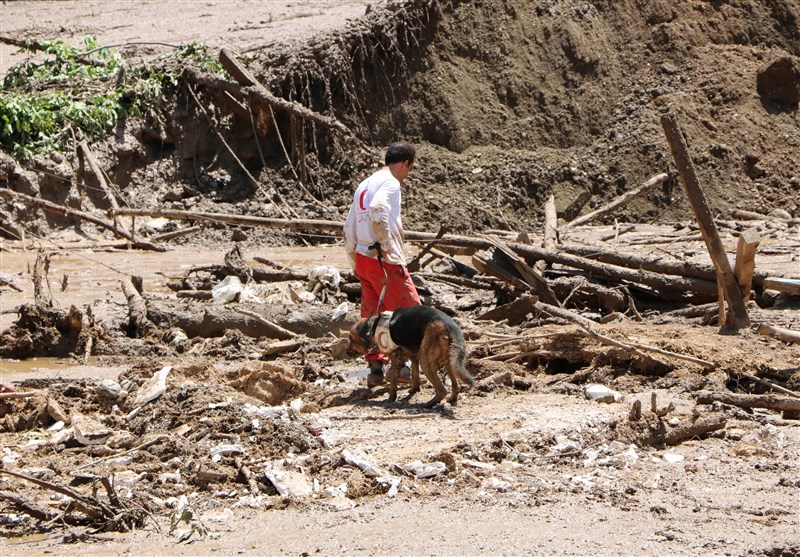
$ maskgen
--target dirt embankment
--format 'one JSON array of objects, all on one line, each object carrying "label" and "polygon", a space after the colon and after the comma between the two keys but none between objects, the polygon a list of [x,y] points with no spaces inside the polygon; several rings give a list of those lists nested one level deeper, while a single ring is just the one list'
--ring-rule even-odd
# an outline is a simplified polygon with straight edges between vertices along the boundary
[{"label": "dirt embankment", "polygon": [[[274,91],[341,120],[376,148],[397,137],[420,143],[420,162],[407,187],[407,227],[427,231],[446,221],[458,232],[491,228],[532,229],[541,219],[543,201],[553,193],[560,216],[570,219],[664,171],[672,178],[657,191],[629,205],[616,216],[631,221],[684,219],[690,215],[658,117],[667,112],[675,113],[691,148],[700,179],[716,211],[723,217],[736,207],[768,213],[777,208],[797,217],[800,182],[797,106],[774,101],[756,90],[757,70],[778,57],[798,57],[800,8],[792,1],[717,3],[698,1],[674,5],[664,2],[525,2],[521,1],[449,2],[414,0],[395,10],[375,9],[343,30],[290,48],[251,52],[244,62]],[[266,188],[255,188],[239,163],[232,158],[184,88],[179,88],[174,111],[163,122],[131,123],[127,134],[98,147],[103,165],[130,205],[214,209],[281,217],[277,195],[286,198],[302,216],[342,219],[352,186],[366,173],[370,162],[320,127],[307,124],[290,133],[290,121],[280,112],[260,123],[267,131],[254,135],[254,125],[219,94],[198,92],[211,109],[214,125],[242,162]],[[76,204],[75,195],[65,195],[64,180],[94,178],[68,161],[39,160],[35,165],[49,174],[11,173],[10,186]],[[295,178],[304,168],[309,187],[297,188]],[[459,191],[460,204],[448,203],[453,191]],[[286,166],[287,155],[295,161],[295,173]]]}]

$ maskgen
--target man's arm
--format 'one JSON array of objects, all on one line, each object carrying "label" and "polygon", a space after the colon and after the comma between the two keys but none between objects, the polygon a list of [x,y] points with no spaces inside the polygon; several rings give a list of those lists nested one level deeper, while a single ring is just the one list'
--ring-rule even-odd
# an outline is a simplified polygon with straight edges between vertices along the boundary
[{"label": "man's arm", "polygon": [[356,225],[354,208],[351,206],[343,228],[344,244],[345,251],[347,255],[352,269],[355,270],[356,266],[356,257],[355,253],[357,242]]},{"label": "man's arm", "polygon": [[400,189],[400,184],[396,180],[385,184],[377,191],[372,200],[369,207],[372,229],[380,244],[386,249],[390,249],[390,223],[393,204],[398,204]]}]

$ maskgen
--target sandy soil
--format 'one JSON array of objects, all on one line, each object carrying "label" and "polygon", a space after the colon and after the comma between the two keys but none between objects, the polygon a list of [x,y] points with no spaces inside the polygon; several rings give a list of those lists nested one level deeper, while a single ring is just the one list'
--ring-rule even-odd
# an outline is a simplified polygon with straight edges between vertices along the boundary
[{"label": "sandy soil", "polygon": [[[17,38],[33,37],[42,40],[59,39],[74,45],[85,36],[95,36],[101,45],[120,45],[123,53],[145,56],[166,53],[169,47],[158,43],[178,45],[194,41],[213,47],[252,52],[291,42],[306,40],[318,33],[340,27],[349,20],[363,16],[368,6],[380,4],[379,0],[292,0],[263,2],[256,0],[203,2],[194,0],[144,1],[133,4],[125,0],[97,1],[3,1],[3,17],[0,23],[0,33]],[[10,45],[0,44],[0,75],[29,55]]]}]

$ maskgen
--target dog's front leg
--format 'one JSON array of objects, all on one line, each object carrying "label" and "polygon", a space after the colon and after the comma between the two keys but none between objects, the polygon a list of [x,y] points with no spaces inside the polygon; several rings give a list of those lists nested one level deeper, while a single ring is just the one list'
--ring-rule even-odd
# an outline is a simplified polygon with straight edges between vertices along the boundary
[{"label": "dog's front leg", "polygon": [[395,402],[397,397],[397,390],[398,378],[400,371],[400,366],[404,360],[400,356],[399,351],[397,351],[390,356],[389,381],[389,393],[388,402]]}]

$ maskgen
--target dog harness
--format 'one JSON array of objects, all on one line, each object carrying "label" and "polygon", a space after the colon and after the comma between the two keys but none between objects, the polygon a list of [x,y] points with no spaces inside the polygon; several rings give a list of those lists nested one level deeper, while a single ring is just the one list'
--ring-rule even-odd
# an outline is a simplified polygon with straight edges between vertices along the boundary
[{"label": "dog harness", "polygon": [[389,310],[381,313],[376,321],[375,329],[373,333],[373,341],[381,353],[388,354],[397,349],[397,346],[392,339],[389,329],[389,325],[392,314]]}]

